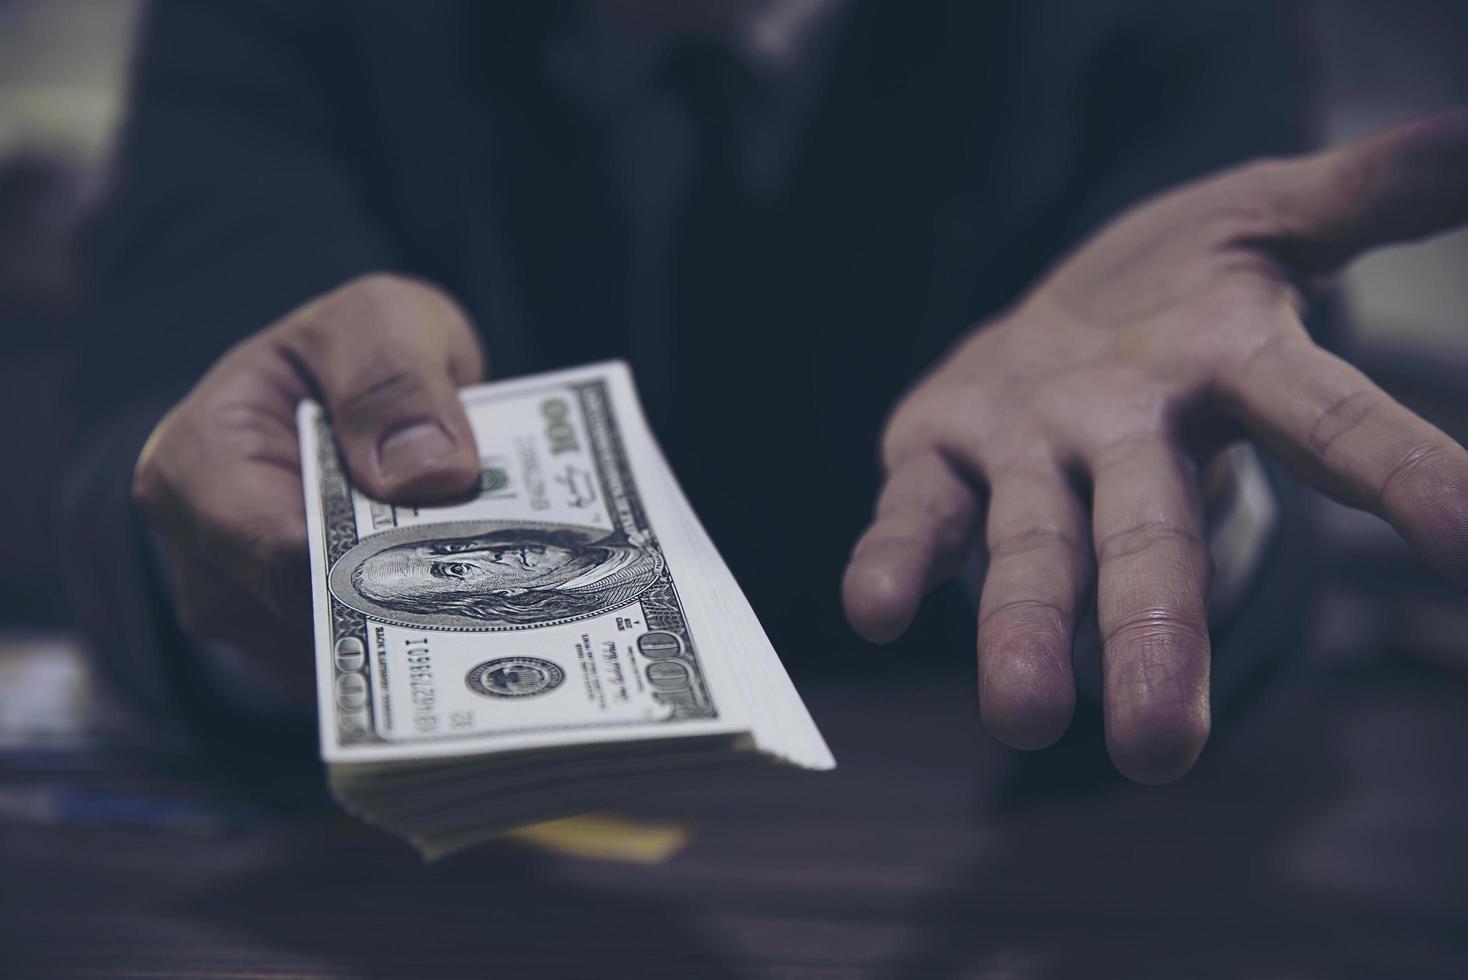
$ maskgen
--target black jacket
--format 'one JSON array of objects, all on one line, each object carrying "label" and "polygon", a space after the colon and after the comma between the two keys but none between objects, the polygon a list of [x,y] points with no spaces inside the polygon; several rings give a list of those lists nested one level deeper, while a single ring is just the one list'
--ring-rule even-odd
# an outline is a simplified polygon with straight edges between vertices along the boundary
[{"label": "black jacket", "polygon": [[[682,245],[693,261],[676,284],[670,376],[641,379],[654,392],[651,419],[691,497],[787,661],[839,661],[852,647],[837,606],[840,570],[877,491],[876,437],[889,404],[964,328],[998,311],[1065,248],[1116,210],[1156,189],[1251,156],[1295,151],[1305,143],[1307,61],[1292,6],[1275,2],[857,2],[840,23],[835,55],[786,192],[768,209],[732,208]],[[114,675],[146,703],[164,707],[197,682],[153,578],[128,495],[130,470],[147,431],[227,347],[309,298],[367,270],[405,270],[443,284],[480,324],[496,376],[627,354],[631,306],[618,208],[590,122],[541,78],[539,50],[564,12],[563,4],[348,0],[159,0],[147,18],[124,136],[90,240],[91,293],[76,393],[92,421],[65,495],[65,534],[71,555],[69,594]]]}]

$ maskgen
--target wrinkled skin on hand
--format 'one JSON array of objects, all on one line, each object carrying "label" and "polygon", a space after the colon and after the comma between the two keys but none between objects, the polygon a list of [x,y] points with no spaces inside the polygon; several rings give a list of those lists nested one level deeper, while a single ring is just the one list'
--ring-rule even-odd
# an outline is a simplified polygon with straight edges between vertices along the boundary
[{"label": "wrinkled skin on hand", "polygon": [[1193,764],[1209,733],[1207,591],[1210,572],[1197,476],[1200,463],[1230,435],[1246,432],[1304,478],[1339,500],[1385,517],[1434,567],[1458,585],[1468,586],[1468,456],[1454,441],[1386,396],[1360,372],[1312,342],[1300,320],[1308,294],[1351,257],[1375,245],[1417,237],[1468,220],[1468,111],[1433,118],[1330,153],[1254,163],[1173,191],[1121,215],[1034,287],[1014,308],[975,329],[895,407],[880,445],[887,478],[872,523],[855,547],[843,584],[848,619],[863,637],[882,643],[903,633],[926,591],[954,574],[978,545],[988,550],[977,632],[980,707],[985,724],[996,737],[1017,748],[1038,749],[1060,738],[1074,710],[1071,648],[1076,624],[1094,585],[1103,648],[1106,736],[1112,759],[1127,776],[1150,784],[1176,779]]},{"label": "wrinkled skin on hand", "polygon": [[326,405],[354,480],[371,496],[402,503],[426,502],[469,490],[478,476],[478,453],[456,389],[481,379],[484,363],[473,330],[461,310],[439,290],[423,282],[382,274],[358,278],[300,308],[228,352],[155,428],[136,465],[133,495],[162,541],[180,624],[195,641],[224,643],[268,669],[285,689],[301,695],[311,691],[310,606],[305,517],[295,413],[302,399],[314,396]]}]

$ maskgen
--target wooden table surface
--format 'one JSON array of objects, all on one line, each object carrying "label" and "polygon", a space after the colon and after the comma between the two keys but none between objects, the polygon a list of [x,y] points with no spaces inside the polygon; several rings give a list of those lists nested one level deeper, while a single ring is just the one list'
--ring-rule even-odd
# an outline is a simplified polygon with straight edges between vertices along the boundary
[{"label": "wooden table surface", "polygon": [[[1095,774],[1095,718],[1058,750],[1019,761],[980,734],[968,673],[875,673],[803,684],[842,765],[828,776],[763,770],[726,785],[696,787],[628,810],[644,817],[686,821],[695,833],[690,847],[664,865],[631,865],[562,857],[500,843],[427,867],[399,843],[327,814],[244,819],[236,829],[201,833],[0,819],[0,976],[251,978],[623,977],[686,978],[1130,977],[1214,978],[1468,977],[1468,683],[1454,674],[1388,662],[1298,670],[1217,735],[1195,772],[1175,787],[1148,790]],[[200,770],[92,750],[0,760],[0,784],[9,789],[64,784],[166,796],[213,786]]]}]

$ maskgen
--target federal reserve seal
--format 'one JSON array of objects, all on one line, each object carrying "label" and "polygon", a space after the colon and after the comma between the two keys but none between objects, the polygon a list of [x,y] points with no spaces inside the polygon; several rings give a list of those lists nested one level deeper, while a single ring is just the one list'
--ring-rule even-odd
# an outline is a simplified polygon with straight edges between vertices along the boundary
[{"label": "federal reserve seal", "polygon": [[494,659],[478,664],[466,674],[466,683],[470,690],[482,696],[494,698],[519,698],[545,693],[558,687],[564,680],[564,671],[555,663],[539,658],[527,656],[514,656]]}]

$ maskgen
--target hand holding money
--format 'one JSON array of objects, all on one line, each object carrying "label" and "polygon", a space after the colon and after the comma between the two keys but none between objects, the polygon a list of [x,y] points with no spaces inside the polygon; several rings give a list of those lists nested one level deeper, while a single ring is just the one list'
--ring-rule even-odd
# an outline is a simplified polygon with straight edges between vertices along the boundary
[{"label": "hand holding money", "polygon": [[352,811],[406,837],[428,856],[446,853],[528,822],[567,815],[762,758],[820,770],[835,764],[750,607],[681,493],[641,417],[629,374],[621,364],[606,364],[467,389],[462,396],[480,456],[479,491],[465,499],[433,507],[394,506],[359,491],[344,470],[327,414],[312,402],[300,409],[300,434],[314,587],[321,744],[335,794]]},{"label": "hand holding money", "polygon": [[155,429],[136,466],[134,492],[164,551],[176,613],[194,642],[225,644],[270,672],[287,691],[310,691],[309,586],[295,413],[301,399],[316,396],[328,405],[354,480],[381,500],[422,501],[467,491],[480,471],[469,427],[457,397],[457,387],[480,380],[483,360],[471,326],[449,297],[428,284],[395,276],[370,275],[355,280],[303,306],[228,352]]},{"label": "hand holding money", "polygon": [[[760,752],[821,768],[831,760],[745,602],[654,449],[621,368],[598,368],[545,404],[491,395],[521,384],[470,392],[468,415],[458,389],[480,377],[481,357],[470,326],[454,304],[430,285],[371,275],[308,304],[228,353],[159,425],[138,461],[135,491],[163,546],[179,619],[196,643],[239,651],[296,690],[306,690],[311,661],[302,463],[314,523],[334,537],[313,539],[323,752],[332,763],[334,787],[348,804],[438,854],[540,816],[569,814],[687,772],[743,763]],[[295,407],[312,395],[325,403],[330,428],[317,408],[297,441]],[[448,825],[398,809],[408,799]],[[361,627],[352,635],[323,632],[350,620]],[[436,509],[407,507],[447,497],[458,502]],[[601,385],[595,415],[586,415],[592,385]]]}]

